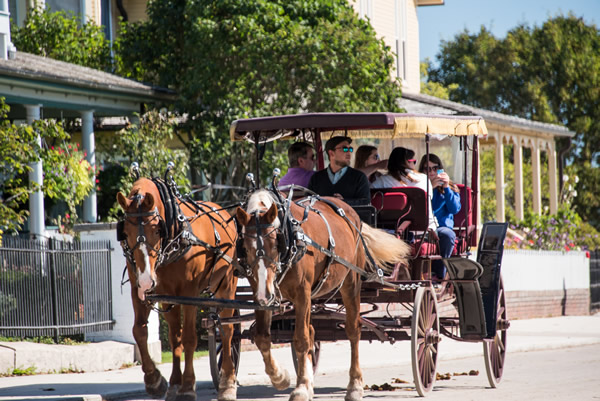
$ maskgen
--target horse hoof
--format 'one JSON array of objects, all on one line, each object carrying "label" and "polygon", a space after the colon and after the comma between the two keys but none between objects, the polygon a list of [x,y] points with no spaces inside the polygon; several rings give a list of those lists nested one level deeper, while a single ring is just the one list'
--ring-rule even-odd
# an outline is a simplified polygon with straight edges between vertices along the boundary
[{"label": "horse hoof", "polygon": [[167,393],[166,394],[165,401],[175,401],[177,396],[177,392],[180,386],[178,385],[171,385],[168,389]]},{"label": "horse hoof", "polygon": [[175,401],[196,401],[196,392],[194,391],[191,391],[183,393],[178,393],[176,396]]},{"label": "horse hoof", "polygon": [[271,377],[271,381],[274,387],[278,390],[283,390],[287,389],[290,385],[290,377],[289,372],[285,369],[281,369],[279,375],[274,377]]},{"label": "horse hoof", "polygon": [[348,389],[345,397],[345,401],[360,401],[363,399],[364,391],[362,388],[355,388],[351,389]]},{"label": "horse hoof", "polygon": [[237,388],[234,384],[234,386],[221,389],[219,389],[217,400],[220,401],[235,401],[237,398]]},{"label": "horse hoof", "polygon": [[156,370],[153,373],[144,377],[145,387],[147,393],[151,396],[157,398],[162,398],[166,393],[168,388],[168,384],[165,378],[161,375],[160,371]]},{"label": "horse hoof", "polygon": [[217,399],[219,401],[235,401],[237,398],[237,386],[236,381],[234,376],[228,379],[225,375],[222,375],[219,385],[219,389]]},{"label": "horse hoof", "polygon": [[297,388],[290,394],[289,401],[308,401],[312,400],[312,397],[310,393],[306,388],[302,387],[301,388]]}]

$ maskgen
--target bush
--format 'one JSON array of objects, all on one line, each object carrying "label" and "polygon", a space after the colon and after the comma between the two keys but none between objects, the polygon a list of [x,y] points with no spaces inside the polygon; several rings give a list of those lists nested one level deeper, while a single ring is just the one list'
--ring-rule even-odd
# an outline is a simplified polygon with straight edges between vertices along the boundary
[{"label": "bush", "polygon": [[529,213],[524,220],[512,225],[511,223],[510,228],[522,235],[522,239],[515,236],[506,240],[505,247],[511,249],[536,249],[570,251],[573,250],[589,250],[600,249],[600,234],[590,225],[586,222],[583,222],[580,216],[573,210],[567,207],[563,206],[553,215],[544,214],[539,216]]}]

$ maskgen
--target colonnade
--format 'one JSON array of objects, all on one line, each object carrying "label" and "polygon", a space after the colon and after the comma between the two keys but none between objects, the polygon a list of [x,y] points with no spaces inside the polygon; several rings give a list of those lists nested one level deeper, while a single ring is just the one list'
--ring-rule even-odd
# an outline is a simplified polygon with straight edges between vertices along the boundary
[{"label": "colonnade", "polygon": [[532,189],[533,197],[532,204],[534,213],[539,215],[542,211],[541,176],[541,152],[546,152],[548,161],[549,209],[551,214],[555,213],[558,208],[557,160],[555,141],[553,137],[543,137],[531,136],[509,133],[489,131],[489,138],[494,140],[495,155],[496,211],[496,221],[505,222],[505,190],[504,157],[504,146],[512,144],[513,148],[515,192],[515,212],[517,220],[522,220],[524,216],[523,165],[523,147],[531,148],[532,172]]}]

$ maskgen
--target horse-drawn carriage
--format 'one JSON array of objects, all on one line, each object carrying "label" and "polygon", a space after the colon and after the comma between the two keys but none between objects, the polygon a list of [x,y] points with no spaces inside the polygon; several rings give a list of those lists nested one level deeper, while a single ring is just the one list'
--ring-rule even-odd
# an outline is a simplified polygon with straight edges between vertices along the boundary
[{"label": "horse-drawn carriage", "polygon": [[[221,399],[234,399],[236,394],[225,391],[239,365],[241,341],[247,339],[253,340],[263,355],[266,370],[276,388],[286,388],[291,380],[270,355],[270,343],[290,343],[297,376],[296,388],[289,399],[312,399],[312,378],[319,360],[320,341],[351,340],[351,365],[346,400],[362,399],[363,385],[358,362],[358,340],[410,341],[414,381],[418,393],[423,396],[431,390],[435,381],[439,342],[442,335],[457,341],[482,342],[489,385],[495,387],[502,377],[506,347],[506,331],[509,325],[500,270],[506,224],[484,223],[478,243],[478,136],[488,134],[482,118],[381,113],[321,113],[237,120],[232,124],[230,133],[233,140],[247,140],[256,146],[256,176],[250,176],[251,187],[245,202],[235,213],[238,236],[236,257],[232,256],[230,240],[225,252],[222,245],[192,235],[191,246],[202,246],[220,263],[230,262],[235,275],[245,277],[250,285],[239,285],[233,300],[174,296],[180,294],[149,291],[147,299],[164,304],[212,307],[222,315],[212,314],[202,322],[208,332],[211,373]],[[404,187],[372,190],[371,205],[352,208],[339,200],[302,193],[303,189],[293,186],[284,194],[277,189],[277,171],[266,189],[260,187],[260,158],[267,143],[275,140],[288,139],[312,142],[319,159],[319,167],[324,168],[322,142],[338,134],[358,141],[376,141],[381,153],[401,145],[428,156],[431,148],[446,158],[448,170],[458,183],[462,208],[455,218],[456,243],[453,257],[442,260],[448,272],[443,281],[431,280],[431,262],[440,259],[436,237],[428,227],[428,193],[418,188]],[[129,218],[149,219],[157,215],[142,208],[128,210]],[[470,259],[470,249],[478,244],[477,261]],[[143,234],[139,230],[138,241],[125,246],[137,247]],[[192,213],[183,213],[182,222],[191,219]],[[207,209],[207,215],[219,210],[214,205]],[[122,198],[124,209],[131,206]],[[132,289],[132,297],[141,295]],[[139,277],[130,273],[133,282]]]}]

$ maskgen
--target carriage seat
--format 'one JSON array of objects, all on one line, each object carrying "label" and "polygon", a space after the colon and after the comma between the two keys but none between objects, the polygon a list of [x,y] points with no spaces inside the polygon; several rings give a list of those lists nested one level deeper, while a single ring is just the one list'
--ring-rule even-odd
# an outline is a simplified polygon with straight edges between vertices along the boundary
[{"label": "carriage seat", "polygon": [[[454,256],[462,255],[466,252],[469,245],[473,246],[476,245],[476,234],[475,229],[476,227],[473,223],[473,207],[474,203],[473,196],[473,192],[470,187],[466,187],[466,194],[465,192],[465,184],[456,184],[459,189],[461,208],[458,213],[454,215],[454,231],[456,235],[455,247],[453,253]],[[465,224],[467,228],[465,232]]]},{"label": "carriage seat", "polygon": [[417,187],[406,186],[393,188],[371,189],[371,203],[377,211],[378,228],[391,230],[411,245],[413,249],[413,257],[420,257],[439,258],[437,234],[433,231],[428,230],[427,208],[428,202],[426,192]]}]

